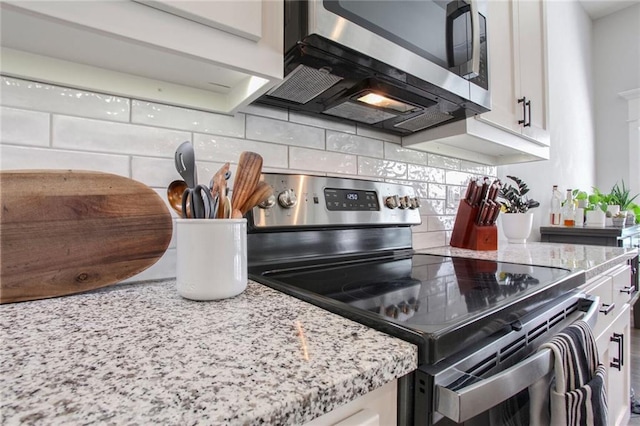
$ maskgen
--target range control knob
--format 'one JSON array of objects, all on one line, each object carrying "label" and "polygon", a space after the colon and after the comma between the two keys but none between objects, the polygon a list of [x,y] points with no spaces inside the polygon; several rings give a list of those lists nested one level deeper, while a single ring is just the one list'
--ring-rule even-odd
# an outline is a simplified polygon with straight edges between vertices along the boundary
[{"label": "range control knob", "polygon": [[280,205],[284,208],[291,208],[296,205],[297,201],[297,197],[293,189],[289,189],[282,192],[278,195],[278,201]]},{"label": "range control knob", "polygon": [[399,208],[402,209],[406,209],[409,207],[410,203],[410,199],[408,196],[404,196],[399,198]]},{"label": "range control knob", "polygon": [[393,209],[397,208],[399,205],[399,200],[397,195],[393,195],[395,196],[389,196],[385,198],[385,204],[387,208]]},{"label": "range control knob", "polygon": [[258,204],[258,207],[264,209],[268,209],[274,206],[276,202],[276,198],[275,195],[272,194],[264,201]]},{"label": "range control knob", "polygon": [[412,209],[416,209],[420,207],[420,202],[418,197],[414,197],[409,199],[409,208]]}]

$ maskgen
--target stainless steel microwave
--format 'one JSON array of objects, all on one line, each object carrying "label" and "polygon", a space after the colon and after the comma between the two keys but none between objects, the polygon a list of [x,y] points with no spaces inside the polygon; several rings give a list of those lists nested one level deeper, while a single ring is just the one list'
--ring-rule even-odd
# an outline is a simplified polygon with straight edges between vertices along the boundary
[{"label": "stainless steel microwave", "polygon": [[473,0],[285,0],[284,81],[259,99],[261,103],[353,121],[402,135],[426,129],[488,111],[490,106],[490,96],[487,42],[487,1]]}]

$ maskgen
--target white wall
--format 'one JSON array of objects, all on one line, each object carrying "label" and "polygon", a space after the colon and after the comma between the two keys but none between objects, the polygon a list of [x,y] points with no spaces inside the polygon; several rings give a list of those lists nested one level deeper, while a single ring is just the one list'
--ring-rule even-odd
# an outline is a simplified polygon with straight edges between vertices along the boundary
[{"label": "white wall", "polygon": [[[628,102],[617,94],[622,92],[640,88],[640,3],[595,21],[593,27],[593,46],[594,52],[593,63],[595,86],[595,109],[597,126],[596,131],[596,183],[602,190],[609,190],[617,181],[620,185],[622,178],[628,187],[633,183],[632,194],[640,193],[639,181],[640,169],[637,161],[624,161],[630,158],[629,131],[627,124],[628,114]],[[637,157],[638,150],[636,146],[635,152]]]},{"label": "white wall", "polygon": [[529,184],[531,197],[539,201],[542,205],[534,211],[534,228],[530,241],[540,241],[539,227],[549,225],[549,208],[552,186],[558,184],[562,194],[568,188],[579,188],[589,190],[595,183],[595,119],[593,107],[594,99],[592,88],[594,79],[592,71],[592,21],[580,5],[573,1],[551,1],[545,3],[547,10],[548,83],[549,95],[550,134],[551,140],[550,159],[546,161],[498,167],[498,177],[515,174]]}]

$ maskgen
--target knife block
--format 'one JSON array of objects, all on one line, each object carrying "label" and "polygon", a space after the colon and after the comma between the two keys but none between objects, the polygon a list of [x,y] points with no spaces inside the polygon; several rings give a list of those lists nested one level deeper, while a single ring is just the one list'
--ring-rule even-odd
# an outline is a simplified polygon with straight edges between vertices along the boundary
[{"label": "knife block", "polygon": [[450,245],[454,247],[482,251],[497,250],[497,228],[495,224],[483,226],[477,225],[475,222],[479,212],[480,206],[475,207],[471,206],[468,201],[463,199],[460,202],[455,221],[450,242]]}]

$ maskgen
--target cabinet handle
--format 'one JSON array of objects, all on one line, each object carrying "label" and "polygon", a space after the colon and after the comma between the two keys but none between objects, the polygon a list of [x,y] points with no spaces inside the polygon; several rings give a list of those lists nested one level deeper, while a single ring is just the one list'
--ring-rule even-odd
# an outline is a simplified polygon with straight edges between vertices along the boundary
[{"label": "cabinet handle", "polygon": [[518,120],[518,124],[522,124],[526,126],[526,116],[527,102],[526,97],[523,97],[517,100],[518,104],[522,103],[522,110],[523,116],[522,120]]},{"label": "cabinet handle", "polygon": [[531,125],[531,100],[530,100],[526,102],[526,104],[528,111],[528,121],[525,125],[524,123],[524,127],[530,127]]},{"label": "cabinet handle", "polygon": [[633,286],[629,286],[621,289],[620,290],[621,293],[631,294],[635,289],[635,287]]},{"label": "cabinet handle", "polygon": [[604,302],[601,306],[603,307],[599,310],[599,312],[604,314],[605,315],[609,314],[615,307],[615,303],[609,304],[604,304]]},{"label": "cabinet handle", "polygon": [[616,342],[618,345],[618,357],[613,357],[613,359],[610,363],[610,367],[617,368],[620,372],[624,362],[623,356],[624,352],[624,335],[617,333],[613,333],[613,336],[609,338],[611,342]]}]

